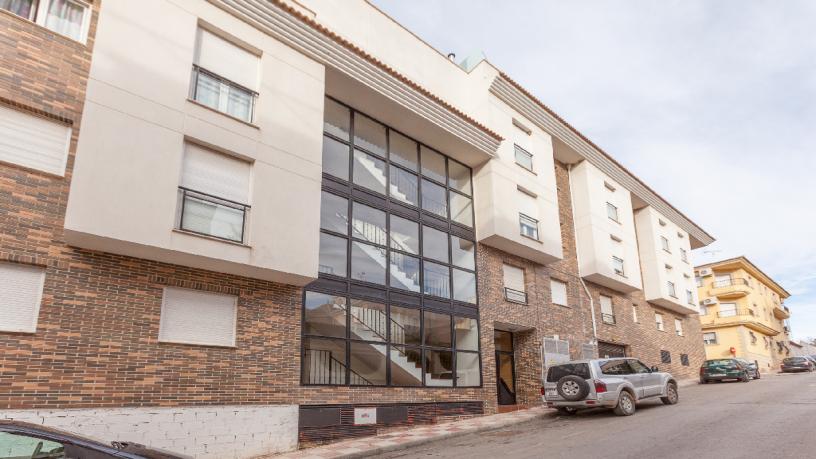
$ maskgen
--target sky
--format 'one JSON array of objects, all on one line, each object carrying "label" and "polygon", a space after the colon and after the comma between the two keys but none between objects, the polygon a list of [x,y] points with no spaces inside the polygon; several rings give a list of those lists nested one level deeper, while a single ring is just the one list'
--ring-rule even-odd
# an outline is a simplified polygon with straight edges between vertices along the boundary
[{"label": "sky", "polygon": [[692,253],[696,265],[743,254],[790,292],[791,324],[794,340],[816,336],[816,143],[812,140],[816,133],[816,1],[724,0],[503,0],[373,0],[374,4],[443,53],[455,52],[458,60],[479,53],[526,88],[717,239],[716,243]]}]

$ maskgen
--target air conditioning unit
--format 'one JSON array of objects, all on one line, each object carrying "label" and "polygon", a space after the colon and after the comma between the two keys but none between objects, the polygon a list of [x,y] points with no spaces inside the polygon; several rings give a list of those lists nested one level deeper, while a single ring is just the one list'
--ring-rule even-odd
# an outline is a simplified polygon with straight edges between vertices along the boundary
[{"label": "air conditioning unit", "polygon": [[709,268],[703,268],[698,271],[698,275],[702,277],[710,276],[713,275],[713,270]]},{"label": "air conditioning unit", "polygon": [[708,297],[710,298],[706,298],[703,300],[703,304],[707,306],[716,304],[717,303],[717,299],[712,297]]}]

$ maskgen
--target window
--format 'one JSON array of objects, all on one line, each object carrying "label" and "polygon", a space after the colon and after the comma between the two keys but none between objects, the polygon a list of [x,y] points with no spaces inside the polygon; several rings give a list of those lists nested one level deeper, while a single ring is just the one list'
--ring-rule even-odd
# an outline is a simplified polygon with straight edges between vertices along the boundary
[{"label": "window", "polygon": [[36,266],[12,263],[0,263],[0,291],[3,292],[2,307],[0,307],[0,332],[13,332],[36,333],[39,311],[42,298],[45,274],[44,269]]},{"label": "window", "polygon": [[618,276],[623,276],[625,275],[624,266],[624,261],[620,258],[613,256],[612,259],[612,263],[615,274],[620,275]]},{"label": "window", "polygon": [[663,316],[661,313],[655,313],[655,318],[656,328],[660,331],[664,331],[664,327]]},{"label": "window", "polygon": [[522,189],[518,189],[519,220],[520,226],[520,235],[539,241],[538,226],[538,217],[539,213],[537,197]]},{"label": "window", "polygon": [[607,207],[607,214],[609,219],[618,223],[620,223],[619,218],[618,212],[618,208],[614,205],[608,202],[606,203]]},{"label": "window", "polygon": [[638,315],[638,310],[637,305],[632,304],[632,314],[634,324],[639,322]]},{"label": "window", "polygon": [[600,305],[602,321],[608,324],[615,324],[616,322],[613,307],[612,298],[604,295],[600,295]]},{"label": "window", "polygon": [[532,161],[533,155],[518,145],[514,145],[515,153],[515,162],[522,167],[530,171],[533,171],[533,165]]},{"label": "window", "polygon": [[703,278],[699,276],[697,276],[695,277],[696,285],[698,288],[702,288],[703,286]]},{"label": "window", "polygon": [[736,303],[720,303],[719,310],[719,317],[732,317],[737,315]]},{"label": "window", "polygon": [[690,363],[688,354],[682,354],[680,355],[681,361],[681,365],[686,366],[690,366]]},{"label": "window", "polygon": [[250,207],[248,203],[249,195],[250,163],[188,143],[185,147],[181,183],[179,187],[180,201],[178,229],[241,243],[246,241],[245,228]]},{"label": "window", "polygon": [[158,341],[199,345],[226,346],[235,346],[237,306],[237,298],[233,296],[185,289],[168,287],[164,289]]},{"label": "window", "polygon": [[524,270],[520,268],[511,265],[503,264],[504,291],[506,300],[519,303],[527,304],[527,296],[525,292],[525,285]]},{"label": "window", "polygon": [[[0,106],[0,160],[64,177],[72,129],[69,126],[7,107]],[[0,0],[0,7],[4,1]]]},{"label": "window", "polygon": [[80,42],[85,43],[90,19],[90,6],[83,1],[75,0],[21,0],[0,0],[0,8],[41,25],[59,34]]},{"label": "window", "polygon": [[700,316],[704,316],[707,315],[708,311],[707,312],[707,307],[702,301],[700,302],[699,303],[699,314]]},{"label": "window", "polygon": [[688,256],[687,252],[684,248],[680,248],[679,251],[680,251],[681,259],[683,262],[688,263]]},{"label": "window", "polygon": [[670,281],[667,281],[667,287],[669,296],[674,297],[672,298],[677,298],[676,290],[674,282]]},{"label": "window", "polygon": [[[103,454],[91,449],[75,445],[71,442],[62,443],[25,433],[16,433],[18,432],[0,432],[0,453],[6,458],[38,458],[49,459],[87,457],[99,457]],[[0,0],[0,6],[3,6],[3,0]]]},{"label": "window", "polygon": [[686,291],[687,297],[687,302],[688,304],[693,306],[695,304],[694,301],[693,291],[692,290],[688,290]]},{"label": "window", "polygon": [[557,280],[551,279],[550,283],[552,299],[552,303],[558,305],[564,306],[568,306],[567,288],[567,284],[563,282]]},{"label": "window", "polygon": [[535,240],[539,240],[538,233],[538,220],[530,217],[524,214],[519,214],[520,232],[522,236],[528,237]]},{"label": "window", "polygon": [[704,344],[708,345],[713,344],[717,344],[717,337],[715,332],[706,332],[708,333],[703,333],[703,338]]},{"label": "window", "polygon": [[196,52],[192,72],[192,83],[189,98],[208,107],[247,122],[252,122],[259,78],[259,60],[258,56],[207,30],[198,28]]},{"label": "window", "polygon": [[308,385],[415,386],[449,386],[467,387],[481,385],[478,319],[397,306],[328,294],[306,291],[304,303],[304,357],[302,363],[301,382]]},{"label": "window", "polygon": [[671,356],[670,352],[665,350],[661,350],[660,352],[661,356],[661,362],[666,364],[670,364],[671,362]]},{"label": "window", "polygon": [[674,322],[675,326],[676,335],[679,336],[683,336],[683,330],[682,321],[679,319],[675,318]]},{"label": "window", "polygon": [[661,245],[663,250],[669,253],[671,253],[670,250],[669,242],[667,238],[663,236],[661,236]]}]

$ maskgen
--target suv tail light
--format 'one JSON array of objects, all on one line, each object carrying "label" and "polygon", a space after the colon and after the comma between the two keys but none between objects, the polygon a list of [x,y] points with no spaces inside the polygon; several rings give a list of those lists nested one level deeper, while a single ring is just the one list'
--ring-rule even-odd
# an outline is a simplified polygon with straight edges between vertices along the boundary
[{"label": "suv tail light", "polygon": [[605,383],[603,381],[599,380],[595,379],[597,380],[594,380],[594,384],[596,393],[603,393],[607,391],[607,387]]},{"label": "suv tail light", "polygon": [[545,395],[545,388],[542,386],[541,385],[540,391],[540,395],[543,396]]},{"label": "suv tail light", "polygon": [[704,369],[703,367],[700,367],[700,371],[699,372],[701,376],[703,375],[705,370]]}]

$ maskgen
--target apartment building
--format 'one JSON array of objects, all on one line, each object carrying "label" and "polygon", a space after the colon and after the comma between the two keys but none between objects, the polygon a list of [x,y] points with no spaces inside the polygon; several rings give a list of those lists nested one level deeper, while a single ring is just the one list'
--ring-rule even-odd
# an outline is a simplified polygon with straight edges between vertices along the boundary
[{"label": "apartment building", "polygon": [[791,296],[786,290],[745,257],[741,256],[695,267],[701,322],[707,359],[735,356],[758,362],[760,369],[771,371],[776,370],[784,358],[792,354],[790,335],[790,311],[783,301]]},{"label": "apartment building", "polygon": [[[539,404],[541,379],[547,364],[570,358],[629,355],[685,378],[693,378],[704,356],[689,250],[712,243],[711,236],[487,60],[451,61],[366,1],[152,0],[137,2],[12,2],[0,10],[5,31],[0,55],[14,76],[0,80],[0,129],[48,140],[35,150],[23,141],[0,148],[2,223],[0,288],[9,293],[11,308],[0,312],[0,339],[5,347],[0,412],[5,418],[32,419],[106,440],[130,440],[201,457],[249,457],[398,427]],[[52,9],[68,19],[48,21]]]}]

